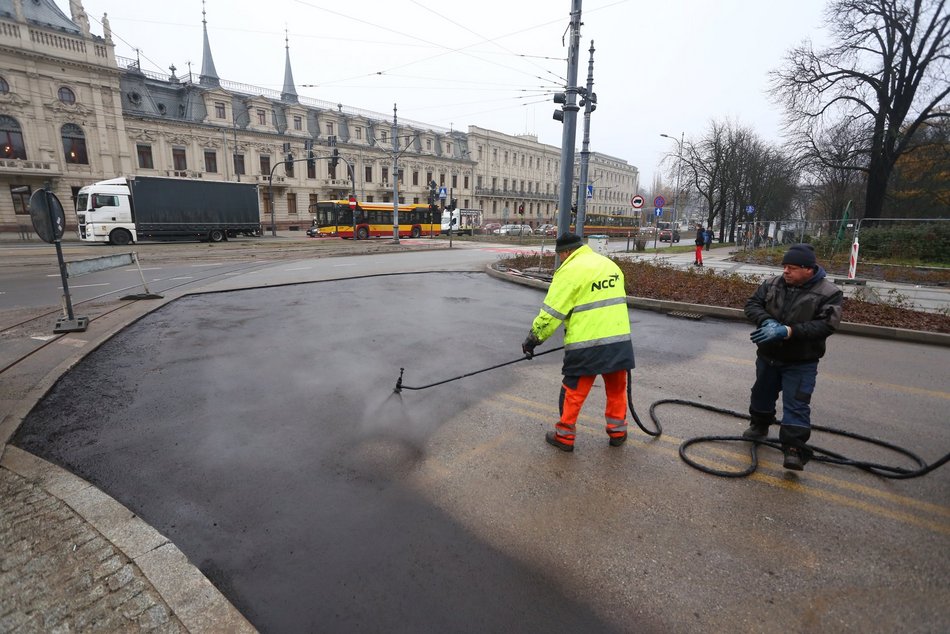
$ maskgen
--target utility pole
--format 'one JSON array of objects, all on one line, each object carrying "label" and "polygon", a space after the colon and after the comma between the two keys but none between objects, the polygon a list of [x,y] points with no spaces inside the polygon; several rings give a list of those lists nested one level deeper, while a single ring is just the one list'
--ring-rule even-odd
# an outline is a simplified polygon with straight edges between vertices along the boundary
[{"label": "utility pole", "polygon": [[397,124],[397,108],[394,102],[394,109],[393,124],[391,130],[393,158],[392,172],[393,210],[393,242],[399,244],[399,212],[398,208],[399,204],[398,199],[398,158],[399,154]]},{"label": "utility pole", "polygon": [[555,111],[554,118],[563,122],[560,185],[558,213],[558,235],[564,234],[570,230],[571,200],[574,193],[573,182],[573,172],[575,151],[577,112],[579,108],[576,103],[577,92],[578,58],[582,0],[572,0],[572,5],[569,29],[570,30],[567,65],[567,83],[565,91],[554,96],[555,103],[563,104],[562,109]]},{"label": "utility pole", "polygon": [[589,64],[588,69],[587,85],[580,105],[585,107],[584,114],[584,128],[581,155],[581,159],[577,200],[577,216],[575,224],[577,235],[583,237],[586,214],[589,167],[590,119],[591,113],[596,107],[596,97],[593,93],[593,79],[594,41],[591,40]]}]

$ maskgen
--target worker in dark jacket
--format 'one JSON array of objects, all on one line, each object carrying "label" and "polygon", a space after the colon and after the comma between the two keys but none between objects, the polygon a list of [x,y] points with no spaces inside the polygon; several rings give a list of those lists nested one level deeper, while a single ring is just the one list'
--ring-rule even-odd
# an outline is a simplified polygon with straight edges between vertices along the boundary
[{"label": "worker in dark jacket", "polygon": [[816,384],[818,362],[825,352],[825,341],[837,328],[840,322],[843,300],[843,292],[827,279],[824,269],[818,265],[813,247],[808,244],[796,244],[789,248],[782,261],[783,274],[763,282],[745,305],[745,316],[759,327],[749,336],[757,346],[756,379],[752,388],[750,406],[751,424],[742,436],[753,440],[767,437],[769,425],[776,423],[775,406],[780,391],[783,399],[783,414],[779,436],[784,456],[783,467],[800,471],[813,454],[806,444],[810,436],[810,400]]},{"label": "worker in dark jacket", "polygon": [[704,228],[701,224],[697,224],[697,229],[694,242],[695,246],[695,256],[694,265],[702,267],[703,265],[702,254],[706,239]]},{"label": "worker in dark jacket", "polygon": [[577,419],[597,375],[603,376],[607,400],[605,411],[606,427],[610,446],[620,446],[627,440],[627,372],[635,366],[623,273],[613,261],[595,252],[584,244],[578,235],[568,232],[556,239],[556,251],[563,261],[555,273],[538,315],[533,322],[530,333],[522,345],[522,350],[529,359],[533,356],[535,347],[550,337],[563,321],[565,350],[562,370],[563,378],[559,401],[560,418],[553,432],[546,433],[546,442],[563,451],[573,452]]}]

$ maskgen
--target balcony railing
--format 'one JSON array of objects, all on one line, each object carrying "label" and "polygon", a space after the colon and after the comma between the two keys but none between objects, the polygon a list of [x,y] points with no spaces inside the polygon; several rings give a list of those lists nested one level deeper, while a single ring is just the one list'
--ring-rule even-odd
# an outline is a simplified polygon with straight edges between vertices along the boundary
[{"label": "balcony railing", "polygon": [[512,198],[530,200],[556,201],[557,197],[556,193],[550,193],[530,192],[522,190],[514,190],[512,189],[475,187],[475,195],[479,196]]}]

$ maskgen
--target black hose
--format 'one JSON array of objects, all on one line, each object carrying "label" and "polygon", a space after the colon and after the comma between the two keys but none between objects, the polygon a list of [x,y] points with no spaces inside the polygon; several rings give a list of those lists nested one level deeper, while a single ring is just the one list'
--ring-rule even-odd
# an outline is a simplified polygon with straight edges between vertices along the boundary
[{"label": "black hose", "polygon": [[[757,449],[760,444],[781,450],[781,443],[775,438],[752,440],[739,435],[711,435],[697,437],[685,440],[679,447],[679,455],[688,465],[705,473],[722,477],[738,478],[750,475],[758,469]],[[929,466],[921,457],[911,451],[891,443],[868,436],[849,431],[821,425],[811,425],[812,430],[845,437],[868,443],[900,454],[916,463],[917,467],[912,469],[866,461],[854,460],[832,451],[810,444],[806,446],[814,453],[814,461],[853,467],[890,479],[909,479],[923,476],[946,464],[950,459],[950,452]],[[739,471],[718,470],[700,464],[687,456],[687,449],[693,445],[704,442],[742,442],[749,443],[750,451],[750,464],[746,469]],[[664,404],[677,404],[706,410],[750,421],[750,415],[693,401],[678,399],[660,399],[650,405],[650,415],[658,430],[662,428],[654,411],[658,406]],[[638,426],[651,436],[655,435],[644,429],[637,419]],[[631,403],[630,412],[634,411]]]},{"label": "black hose", "polygon": [[[679,446],[679,455],[686,464],[705,473],[721,477],[737,478],[749,476],[758,469],[757,446],[762,445],[781,450],[781,444],[777,439],[771,438],[751,440],[739,435],[710,435],[687,439]],[[853,460],[835,452],[812,445],[806,445],[814,454],[814,461],[853,467],[890,479],[909,479],[923,476],[950,461],[950,453],[929,465],[915,453],[891,443],[853,432],[820,425],[811,425],[812,430],[841,436],[869,443],[905,456],[917,464],[916,470],[866,461]],[[746,469],[739,471],[719,470],[704,466],[687,456],[688,447],[705,442],[749,442],[750,464]],[[631,370],[627,371],[627,388],[628,408],[638,427],[649,436],[658,437],[663,434],[662,426],[656,414],[657,407],[666,404],[684,405],[745,420],[751,420],[749,414],[684,399],[660,399],[650,405],[649,414],[655,429],[649,429],[642,423],[633,405]],[[398,393],[402,390],[423,390],[440,385],[562,350],[563,346],[529,356],[525,356],[492,366],[422,386],[407,386],[402,384],[404,368],[400,368],[400,373],[394,392]]]}]

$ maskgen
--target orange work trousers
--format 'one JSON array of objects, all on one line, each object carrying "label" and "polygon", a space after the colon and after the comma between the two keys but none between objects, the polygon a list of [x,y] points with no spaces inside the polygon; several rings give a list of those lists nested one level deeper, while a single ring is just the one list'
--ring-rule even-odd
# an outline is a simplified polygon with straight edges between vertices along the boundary
[{"label": "orange work trousers", "polygon": [[[567,445],[573,445],[576,434],[576,423],[583,405],[596,379],[596,375],[575,377],[564,377],[560,393],[559,402],[560,419],[556,426],[556,434],[559,441]],[[611,373],[603,374],[607,402],[605,408],[606,432],[610,438],[622,437],[628,432],[625,420],[627,409],[627,370],[620,370]]]}]

